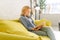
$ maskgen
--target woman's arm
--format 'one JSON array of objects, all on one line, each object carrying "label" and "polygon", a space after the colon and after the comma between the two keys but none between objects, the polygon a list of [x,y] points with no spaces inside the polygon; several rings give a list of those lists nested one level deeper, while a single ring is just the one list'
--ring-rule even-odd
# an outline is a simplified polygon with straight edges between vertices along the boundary
[{"label": "woman's arm", "polygon": [[28,25],[31,24],[29,22],[25,17],[21,16],[20,19],[21,22],[25,27],[26,28],[29,30],[33,30],[33,29],[32,25]]},{"label": "woman's arm", "polygon": [[38,30],[42,28],[45,24],[45,22],[41,22],[43,23],[40,23],[40,25],[37,25],[34,29]]},{"label": "woman's arm", "polygon": [[20,16],[20,20],[23,25],[29,30],[38,30],[42,28],[42,25],[35,26],[30,23],[26,18],[22,16],[21,18]]},{"label": "woman's arm", "polygon": [[36,31],[42,28],[43,26],[44,25],[39,25],[34,28],[32,28],[32,30],[36,30]]}]

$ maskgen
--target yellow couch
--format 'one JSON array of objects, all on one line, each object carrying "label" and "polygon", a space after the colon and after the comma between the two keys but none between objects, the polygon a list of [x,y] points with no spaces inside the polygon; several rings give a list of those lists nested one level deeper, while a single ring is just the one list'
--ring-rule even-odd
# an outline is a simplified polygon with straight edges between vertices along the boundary
[{"label": "yellow couch", "polygon": [[[18,20],[0,20],[0,40],[50,40],[49,37],[46,36],[40,36],[35,34],[35,33],[31,33],[31,32],[27,31],[27,29]],[[36,21],[35,23],[40,21]],[[41,21],[40,22],[41,22]]]}]

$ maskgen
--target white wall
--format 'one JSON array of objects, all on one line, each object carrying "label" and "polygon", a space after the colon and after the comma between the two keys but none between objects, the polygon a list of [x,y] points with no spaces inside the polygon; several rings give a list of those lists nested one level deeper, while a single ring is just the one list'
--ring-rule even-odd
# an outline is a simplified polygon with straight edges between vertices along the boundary
[{"label": "white wall", "polygon": [[52,26],[58,27],[58,23],[60,22],[60,14],[42,14],[41,16],[41,20],[42,18],[46,18],[46,19],[51,21],[52,22]]},{"label": "white wall", "polygon": [[20,12],[22,7],[25,5],[30,5],[30,4],[29,0],[0,0],[0,19],[12,19],[19,18],[21,12]]}]

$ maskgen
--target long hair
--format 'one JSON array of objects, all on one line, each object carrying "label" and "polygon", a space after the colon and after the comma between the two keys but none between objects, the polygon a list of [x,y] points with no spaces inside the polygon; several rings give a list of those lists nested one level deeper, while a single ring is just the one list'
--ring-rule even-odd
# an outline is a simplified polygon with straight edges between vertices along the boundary
[{"label": "long hair", "polygon": [[21,15],[22,16],[24,16],[26,10],[31,8],[29,6],[25,6],[22,8]]}]

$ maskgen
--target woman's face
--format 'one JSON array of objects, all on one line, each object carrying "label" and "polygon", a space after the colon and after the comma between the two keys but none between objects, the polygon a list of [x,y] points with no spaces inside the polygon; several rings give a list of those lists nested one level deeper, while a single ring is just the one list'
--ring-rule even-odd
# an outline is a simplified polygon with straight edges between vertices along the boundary
[{"label": "woman's face", "polygon": [[27,9],[25,12],[25,14],[26,16],[30,16],[31,10],[32,9]]}]

